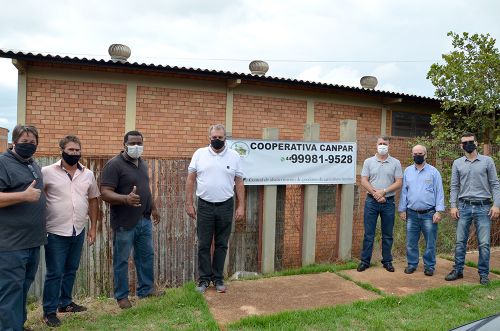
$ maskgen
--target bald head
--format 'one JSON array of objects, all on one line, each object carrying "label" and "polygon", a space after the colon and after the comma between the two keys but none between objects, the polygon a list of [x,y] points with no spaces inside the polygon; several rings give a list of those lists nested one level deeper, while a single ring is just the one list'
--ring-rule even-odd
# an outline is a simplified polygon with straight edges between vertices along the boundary
[{"label": "bald head", "polygon": [[412,148],[412,154],[415,155],[426,155],[427,153],[426,147],[422,145],[417,145]]}]

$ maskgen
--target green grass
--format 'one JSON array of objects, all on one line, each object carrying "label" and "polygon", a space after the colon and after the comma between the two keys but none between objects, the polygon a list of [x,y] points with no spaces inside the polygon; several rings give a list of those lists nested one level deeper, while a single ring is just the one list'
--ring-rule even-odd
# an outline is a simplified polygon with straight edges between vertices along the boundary
[{"label": "green grass", "polygon": [[[114,314],[90,309],[93,313],[88,312],[77,314],[73,314],[64,319],[62,325],[57,330],[219,330],[217,324],[213,318],[202,295],[195,291],[193,282],[182,287],[174,289],[168,289],[166,295],[159,298],[150,298],[139,301],[132,309],[124,310]],[[33,327],[37,330],[50,330],[39,319],[37,324],[29,322],[29,326]],[[116,301],[108,298],[108,305],[116,306]],[[103,299],[98,299],[102,303]]]},{"label": "green grass", "polygon": [[445,330],[488,316],[498,313],[500,309],[500,281],[493,281],[490,285],[485,287],[480,285],[451,287],[447,286],[404,297],[389,296],[369,302],[361,301],[348,305],[344,305],[307,311],[296,311],[261,317],[250,317],[227,326],[227,330]]}]

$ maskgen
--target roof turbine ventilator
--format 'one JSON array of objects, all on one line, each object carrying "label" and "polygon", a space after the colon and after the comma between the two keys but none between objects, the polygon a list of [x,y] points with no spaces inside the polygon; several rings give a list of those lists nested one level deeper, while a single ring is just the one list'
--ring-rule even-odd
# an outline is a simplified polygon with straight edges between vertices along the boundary
[{"label": "roof turbine ventilator", "polygon": [[360,79],[360,83],[363,88],[370,89],[375,89],[376,85],[377,87],[378,82],[377,78],[373,76],[364,76]]},{"label": "roof turbine ventilator", "polygon": [[117,62],[126,63],[131,54],[131,50],[128,46],[121,44],[111,44],[108,49],[108,52],[111,57],[112,62]]},{"label": "roof turbine ventilator", "polygon": [[251,62],[250,61],[249,68],[252,75],[263,76],[266,74],[269,69],[269,66],[267,62],[260,60],[255,60]]}]

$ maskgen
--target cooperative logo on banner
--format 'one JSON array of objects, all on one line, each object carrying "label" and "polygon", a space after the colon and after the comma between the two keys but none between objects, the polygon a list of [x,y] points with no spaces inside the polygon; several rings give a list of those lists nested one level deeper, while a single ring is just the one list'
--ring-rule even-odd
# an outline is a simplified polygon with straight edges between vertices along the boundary
[{"label": "cooperative logo on banner", "polygon": [[245,158],[249,155],[250,151],[250,149],[248,145],[244,142],[238,141],[239,142],[235,142],[231,145],[231,149],[235,150],[240,156],[241,158]]}]

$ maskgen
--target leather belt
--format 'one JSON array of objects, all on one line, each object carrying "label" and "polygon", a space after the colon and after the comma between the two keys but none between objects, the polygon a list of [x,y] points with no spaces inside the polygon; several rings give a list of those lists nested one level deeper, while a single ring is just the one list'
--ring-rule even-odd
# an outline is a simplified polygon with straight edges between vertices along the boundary
[{"label": "leather belt", "polygon": [[487,199],[481,200],[476,200],[460,199],[460,202],[462,202],[466,204],[473,205],[489,205],[491,204],[491,200]]},{"label": "leather belt", "polygon": [[430,208],[425,210],[414,210],[409,208],[407,209],[418,214],[424,214],[435,211],[435,207]]},{"label": "leather belt", "polygon": [[222,202],[211,202],[204,200],[200,198],[198,198],[198,199],[206,204],[214,206],[220,206],[228,202],[233,199],[232,197],[227,200]]}]

